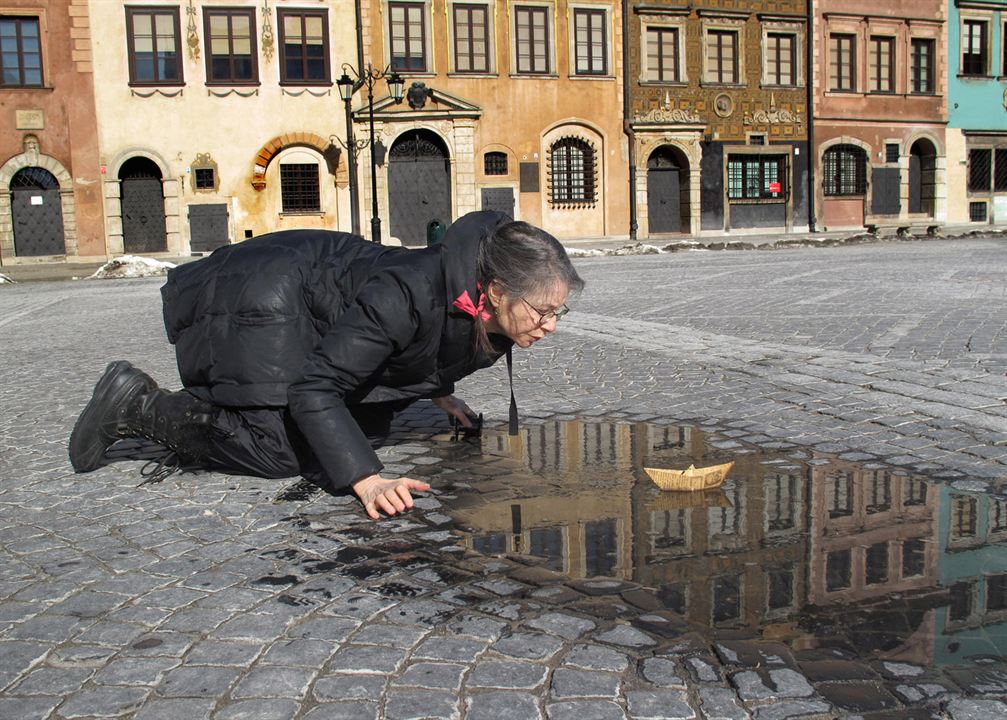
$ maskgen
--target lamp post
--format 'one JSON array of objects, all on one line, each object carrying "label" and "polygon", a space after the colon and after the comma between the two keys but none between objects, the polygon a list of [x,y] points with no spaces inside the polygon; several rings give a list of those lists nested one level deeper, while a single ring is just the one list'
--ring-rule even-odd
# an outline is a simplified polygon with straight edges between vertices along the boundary
[{"label": "lamp post", "polygon": [[[369,145],[371,149],[371,186],[372,198],[371,241],[381,244],[381,223],[378,211],[376,171],[373,88],[376,81],[387,78],[390,95],[396,103],[401,102],[404,92],[404,81],[398,74],[387,67],[383,70],[375,70],[369,62],[366,67],[359,70],[348,64],[342,64],[343,74],[337,81],[340,96],[345,105],[347,132],[346,143],[340,142],[347,149],[349,158],[351,209],[351,221],[354,233],[359,233],[360,220],[359,215],[359,191],[356,174],[357,158],[358,151]],[[351,104],[352,97],[361,87],[366,87],[369,125],[369,137],[364,140],[354,140]]]}]

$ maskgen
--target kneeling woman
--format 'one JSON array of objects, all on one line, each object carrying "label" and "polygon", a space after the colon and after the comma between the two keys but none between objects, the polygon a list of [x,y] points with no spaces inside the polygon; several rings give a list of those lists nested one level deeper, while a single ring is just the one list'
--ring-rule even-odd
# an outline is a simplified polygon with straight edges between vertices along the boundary
[{"label": "kneeling woman", "polygon": [[69,444],[70,461],[77,472],[91,472],[106,463],[105,451],[120,438],[145,437],[172,449],[183,466],[273,479],[300,474],[329,490],[351,486],[372,519],[412,507],[411,492],[429,489],[427,484],[411,478],[382,478],[382,466],[368,441],[387,433],[393,414],[418,399],[428,398],[466,427],[475,415],[454,393],[454,382],[497,361],[515,345],[525,349],[555,330],[557,322],[567,311],[566,299],[584,285],[559,242],[545,231],[494,212],[476,212],[461,218],[448,229],[443,243],[425,249],[385,248],[349,234],[316,230],[282,231],[219,249],[209,257],[172,269],[162,290],[164,317],[169,341],[174,344],[183,391],[169,392],[124,360],[110,363],[73,429]]}]

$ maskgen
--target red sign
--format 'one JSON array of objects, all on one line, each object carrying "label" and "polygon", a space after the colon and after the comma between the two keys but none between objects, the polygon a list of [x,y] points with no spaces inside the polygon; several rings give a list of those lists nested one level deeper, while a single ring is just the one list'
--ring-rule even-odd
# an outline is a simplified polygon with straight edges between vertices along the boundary
[{"label": "red sign", "polygon": [[771,182],[769,185],[769,192],[774,193],[781,193],[781,182]]}]

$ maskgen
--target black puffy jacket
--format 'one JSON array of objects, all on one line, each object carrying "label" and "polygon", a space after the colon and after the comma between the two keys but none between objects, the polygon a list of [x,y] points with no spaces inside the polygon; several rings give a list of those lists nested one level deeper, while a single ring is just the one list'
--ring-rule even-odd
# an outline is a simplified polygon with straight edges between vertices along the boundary
[{"label": "black puffy jacket", "polygon": [[441,244],[417,250],[379,246],[350,234],[318,230],[280,231],[216,250],[207,258],[172,269],[162,290],[164,318],[169,341],[174,345],[183,386],[199,397],[224,407],[288,407],[333,487],[341,487],[380,470],[381,464],[346,406],[364,403],[406,401],[452,394],[456,381],[496,361],[511,344],[507,339],[492,337],[498,352],[487,354],[477,348],[473,316],[452,304],[464,292],[477,299],[476,257],[480,240],[509,217],[492,211],[467,214],[449,227]]}]

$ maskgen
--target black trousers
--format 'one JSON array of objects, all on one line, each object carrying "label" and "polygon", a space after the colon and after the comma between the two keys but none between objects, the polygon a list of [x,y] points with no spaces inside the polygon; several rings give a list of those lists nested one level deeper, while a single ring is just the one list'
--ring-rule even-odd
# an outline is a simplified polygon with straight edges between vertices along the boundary
[{"label": "black trousers", "polygon": [[[214,432],[205,459],[200,463],[205,469],[229,474],[248,475],[266,478],[284,478],[300,475],[326,489],[334,489],[291,416],[287,408],[234,408],[220,407],[214,423]],[[388,435],[395,412],[403,409],[412,403],[353,405],[350,410],[358,424],[373,444],[379,444]]]}]

